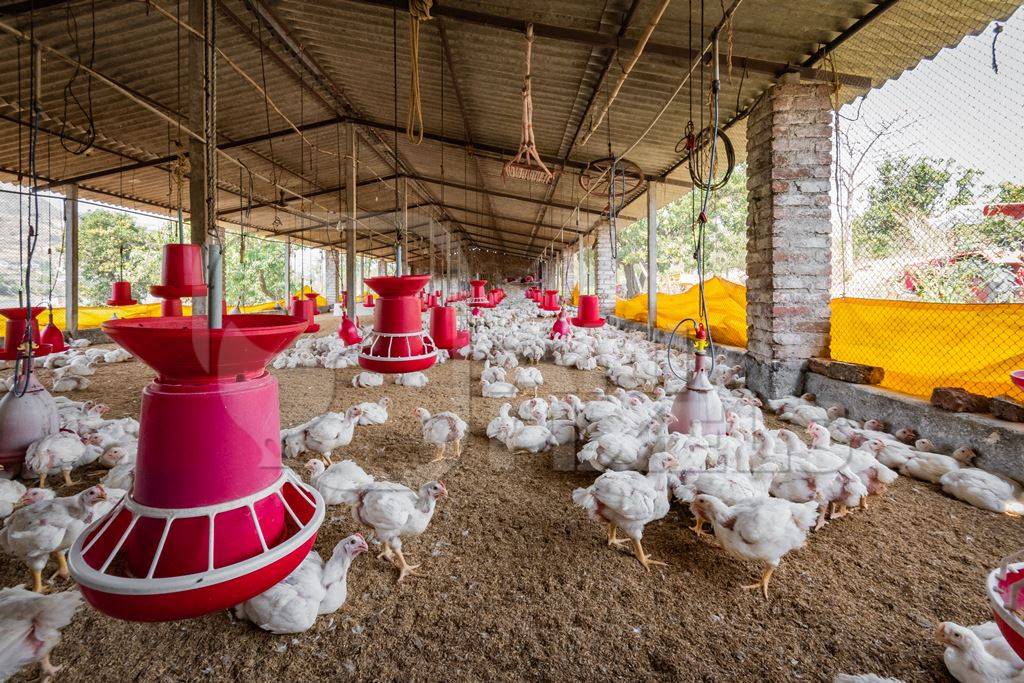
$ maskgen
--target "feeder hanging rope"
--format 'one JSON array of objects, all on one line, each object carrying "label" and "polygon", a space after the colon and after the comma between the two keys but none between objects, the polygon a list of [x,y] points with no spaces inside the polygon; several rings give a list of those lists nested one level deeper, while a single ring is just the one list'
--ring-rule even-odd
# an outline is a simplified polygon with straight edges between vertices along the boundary
[{"label": "feeder hanging rope", "polygon": [[421,23],[432,19],[430,12],[434,0],[409,0],[410,28],[410,99],[407,117],[406,133],[410,142],[417,145],[423,142],[424,131],[423,116],[419,75],[419,61],[420,27]]},{"label": "feeder hanging rope", "polygon": [[504,165],[501,175],[503,181],[509,177],[545,183],[550,183],[555,175],[549,170],[541,159],[537,151],[532,120],[533,109],[532,98],[531,71],[533,32],[533,23],[527,25],[526,36],[527,41],[526,60],[526,70],[522,92],[523,97],[522,112],[522,130],[521,143],[516,156]]}]

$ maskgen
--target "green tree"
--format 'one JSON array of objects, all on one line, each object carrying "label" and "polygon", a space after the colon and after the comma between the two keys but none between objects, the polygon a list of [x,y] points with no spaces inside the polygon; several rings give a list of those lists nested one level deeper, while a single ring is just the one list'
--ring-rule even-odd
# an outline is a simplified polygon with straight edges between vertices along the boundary
[{"label": "green tree", "polygon": [[80,302],[85,305],[103,305],[110,296],[112,282],[124,278],[132,283],[133,298],[141,299],[148,295],[149,286],[160,283],[163,237],[159,231],[151,231],[138,226],[130,215],[107,210],[98,210],[83,215],[79,223],[80,287]]},{"label": "green tree", "polygon": [[[958,250],[964,251],[987,248],[1005,250],[1024,251],[1024,222],[1003,214],[988,215],[979,223],[964,224],[956,227],[956,243]],[[993,198],[989,204],[1024,203],[1024,186],[1006,181],[998,185],[987,187],[985,195]]]},{"label": "green tree", "polygon": [[243,238],[238,234],[229,234],[225,237],[224,250],[225,296],[229,304],[251,305],[284,298],[285,274],[285,246],[283,242],[261,239],[247,234],[244,239],[244,260],[242,252]]},{"label": "green tree", "polygon": [[976,169],[957,169],[954,161],[924,157],[916,160],[904,155],[885,158],[877,167],[877,177],[867,190],[867,208],[852,220],[851,227],[854,249],[859,257],[883,258],[905,250],[928,239],[926,228],[929,220],[953,208],[971,203],[974,197],[974,187],[980,174]]},{"label": "green tree", "polygon": [[[745,163],[735,168],[730,179],[723,188],[713,194],[708,207],[709,220],[706,229],[705,240],[706,248],[705,259],[707,275],[724,274],[731,270],[744,269],[746,256],[747,204]],[[699,212],[700,192],[685,194],[658,211],[658,230],[657,271],[660,282],[664,283],[659,289],[669,291],[668,282],[695,273],[693,219]],[[619,230],[619,261],[622,267],[628,297],[646,288],[647,232],[647,219],[641,219]]]}]

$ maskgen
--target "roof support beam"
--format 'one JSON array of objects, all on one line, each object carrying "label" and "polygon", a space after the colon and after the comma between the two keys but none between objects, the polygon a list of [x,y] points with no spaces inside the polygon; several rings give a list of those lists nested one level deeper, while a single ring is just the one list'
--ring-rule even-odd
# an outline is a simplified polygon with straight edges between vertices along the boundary
[{"label": "roof support beam", "polygon": [[[501,30],[524,34],[527,24],[532,23],[535,37],[600,47],[629,51],[635,49],[638,40],[630,38],[621,38],[613,34],[541,23],[526,17],[513,17],[497,15],[444,5],[435,4],[431,10],[431,15]],[[836,78],[846,86],[871,88],[871,78],[845,73],[835,73],[824,70],[732,55],[731,61],[733,68],[746,69],[751,72],[778,76],[785,73],[799,73],[804,78],[829,82]],[[691,62],[699,53],[677,44],[647,42],[645,53]],[[348,0],[356,3],[390,9],[408,10],[406,0]],[[730,63],[729,57],[721,55],[725,67]]]},{"label": "roof support beam", "polygon": [[[476,210],[472,208],[449,204],[438,204],[438,206],[447,210],[461,212],[469,214],[481,216],[495,220],[509,222],[520,223],[532,226],[537,225],[540,229],[563,230],[568,233],[581,234],[584,232],[571,227],[556,225],[548,223],[538,223],[529,219],[516,218],[509,216],[490,213]],[[459,221],[465,224],[469,225],[463,221]]]},{"label": "roof support beam", "polygon": [[[255,203],[250,207],[239,207],[223,209],[218,211],[218,216],[228,215],[245,211],[251,209],[256,209],[271,206],[284,206],[293,202],[300,201],[300,199],[295,197],[287,197],[277,201],[267,201]],[[303,199],[326,195],[332,195],[346,190],[346,185],[342,185],[337,187],[327,188],[305,193]],[[383,176],[385,177],[365,179],[356,183],[356,187],[358,188],[380,183],[385,183],[390,182],[396,179],[395,175]]]},{"label": "roof support beam", "polygon": [[[556,208],[572,211],[576,210],[577,206],[563,203],[528,197],[500,191],[493,190],[483,187],[464,184],[438,178],[416,175],[412,175],[412,179],[428,184],[432,184],[484,194],[489,194],[495,197]],[[580,212],[595,215],[601,215],[601,211],[580,207]]]}]

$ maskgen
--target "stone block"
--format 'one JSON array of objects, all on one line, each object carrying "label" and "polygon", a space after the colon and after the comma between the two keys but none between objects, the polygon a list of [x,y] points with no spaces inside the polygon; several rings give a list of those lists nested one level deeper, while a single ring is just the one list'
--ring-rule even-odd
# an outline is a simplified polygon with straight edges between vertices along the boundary
[{"label": "stone block", "polygon": [[938,387],[933,390],[930,400],[931,404],[951,412],[963,412],[982,413],[989,412],[990,404],[990,398],[981,395],[972,393],[960,387]]},{"label": "stone block", "polygon": [[884,369],[879,367],[820,358],[811,358],[808,362],[809,371],[844,382],[859,384],[878,385],[884,377]]},{"label": "stone block", "polygon": [[1024,422],[1024,403],[1017,401],[1005,394],[991,398],[990,406],[992,414],[999,419],[1012,422]]}]

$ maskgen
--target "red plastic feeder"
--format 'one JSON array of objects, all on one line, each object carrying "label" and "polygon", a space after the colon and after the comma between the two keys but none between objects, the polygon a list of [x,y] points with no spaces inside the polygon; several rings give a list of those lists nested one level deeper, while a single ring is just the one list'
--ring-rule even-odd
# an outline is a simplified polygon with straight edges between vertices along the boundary
[{"label": "red plastic feeder", "polygon": [[543,302],[540,307],[542,310],[551,312],[560,311],[561,307],[558,300],[558,290],[545,290],[544,295]]},{"label": "red plastic feeder", "polygon": [[166,317],[174,317],[184,315],[180,298],[166,298],[161,300],[161,316]]},{"label": "red plastic feeder", "polygon": [[572,319],[572,324],[578,327],[591,328],[601,327],[606,323],[605,319],[600,317],[599,312],[599,298],[595,295],[580,295],[577,317]]},{"label": "red plastic feeder", "polygon": [[564,313],[560,310],[549,334],[549,339],[568,338],[572,336],[572,329],[567,320],[565,320]]},{"label": "red plastic feeder", "polygon": [[[371,293],[366,293],[364,299],[364,306],[368,308],[375,308],[374,295]],[[364,279],[364,285],[366,282]]]},{"label": "red plastic feeder", "polygon": [[123,306],[136,304],[138,300],[132,299],[131,292],[131,283],[127,281],[114,281],[112,284],[112,293],[111,298],[107,300],[107,306]]},{"label": "red plastic feeder", "polygon": [[458,330],[456,311],[453,307],[446,306],[444,307],[436,307],[431,310],[430,325],[430,334],[437,348],[448,350],[459,349],[469,344],[470,334],[468,330]]},{"label": "red plastic feeder", "polygon": [[379,300],[374,313],[374,329],[364,342],[359,355],[359,365],[367,370],[387,374],[405,373],[425,370],[435,363],[437,347],[430,335],[422,329],[420,305],[416,295],[430,279],[430,275],[412,275],[408,276],[382,276],[365,279],[364,283],[378,293]]},{"label": "red plastic feeder", "polygon": [[299,318],[307,321],[307,326],[304,332],[309,333],[313,333],[319,331],[320,327],[315,321],[316,308],[315,301],[305,297],[293,296],[289,312],[292,317]]},{"label": "red plastic feeder", "polygon": [[1007,642],[1018,656],[1024,656],[1024,621],[1014,612],[1024,606],[1024,598],[1021,594],[1024,584],[1024,552],[1019,552],[1002,560],[1000,567],[989,573],[986,586],[995,621]]},{"label": "red plastic feeder", "polygon": [[67,349],[65,342],[64,336],[61,330],[52,322],[52,312],[48,324],[44,327],[40,335],[41,344],[50,347],[50,353],[60,353]]},{"label": "red plastic feeder", "polygon": [[488,308],[492,306],[485,290],[486,280],[478,280],[470,280],[470,284],[472,288],[472,292],[467,300],[467,304],[479,307]]},{"label": "red plastic feeder", "polygon": [[343,311],[341,323],[338,331],[338,335],[347,346],[350,346],[362,342],[362,337],[355,322],[348,317],[346,312]]},{"label": "red plastic feeder", "polygon": [[71,572],[88,603],[110,616],[137,621],[161,621],[191,618],[230,607],[263,592],[293,571],[311,548],[326,510],[322,498],[281,464],[278,385],[264,367],[305,329],[306,321],[280,316],[226,315],[223,329],[208,329],[206,317],[128,319],[104,322],[102,331],[157,372],[158,378],[144,390],[134,488],[112,511],[86,529],[73,544],[68,559]]},{"label": "red plastic feeder", "polygon": [[1017,370],[1012,372],[1011,373],[1011,381],[1018,387],[1024,391],[1024,370]]},{"label": "red plastic feeder", "polygon": [[50,345],[42,342],[37,316],[46,308],[42,307],[31,307],[31,317],[27,316],[25,307],[11,307],[9,308],[0,308],[0,316],[6,318],[3,350],[0,354],[0,360],[16,360],[19,354],[18,349],[25,337],[26,326],[30,325],[33,344],[32,357],[40,357],[45,356],[52,352]]},{"label": "red plastic feeder", "polygon": [[150,286],[150,293],[158,298],[169,299],[204,296],[209,292],[206,285],[200,245],[190,244],[167,244],[164,248],[164,255],[162,267],[162,284]]}]

